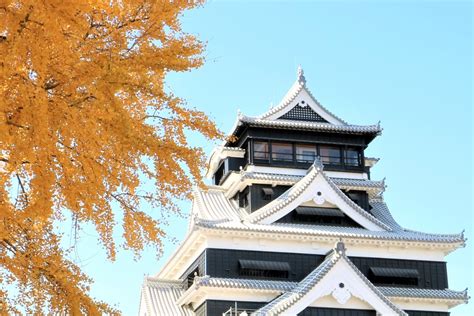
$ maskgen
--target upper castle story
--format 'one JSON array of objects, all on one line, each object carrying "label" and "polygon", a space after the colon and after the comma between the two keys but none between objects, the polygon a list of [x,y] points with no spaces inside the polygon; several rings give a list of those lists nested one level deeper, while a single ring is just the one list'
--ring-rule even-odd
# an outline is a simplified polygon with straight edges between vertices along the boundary
[{"label": "upper castle story", "polygon": [[232,139],[213,151],[209,160],[206,176],[212,179],[213,185],[229,185],[229,177],[232,173],[249,170],[267,173],[282,174],[304,175],[316,158],[320,157],[325,169],[331,176],[343,178],[370,179],[370,169],[379,159],[365,157],[364,151],[373,139],[382,133],[380,124],[362,126],[350,124],[333,114],[320,104],[307,87],[303,70],[299,67],[296,81],[279,104],[268,111],[257,117],[250,117],[239,113],[231,132]]}]

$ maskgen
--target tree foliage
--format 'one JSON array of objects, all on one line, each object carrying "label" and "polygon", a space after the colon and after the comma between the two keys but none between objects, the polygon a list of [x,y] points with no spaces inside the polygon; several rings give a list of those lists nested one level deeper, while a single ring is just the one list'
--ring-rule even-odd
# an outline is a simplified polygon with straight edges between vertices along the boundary
[{"label": "tree foliage", "polygon": [[[142,210],[140,205],[143,200],[160,209],[175,210],[174,200],[188,197],[192,185],[200,182],[200,171],[204,163],[202,149],[188,144],[188,131],[195,131],[212,140],[222,136],[204,113],[187,107],[183,101],[165,89],[164,79],[167,72],[189,70],[202,65],[202,42],[182,31],[179,21],[182,12],[200,5],[200,1],[184,0],[93,0],[64,1],[60,0],[0,0],[0,313],[55,314],[89,314],[116,313],[113,308],[90,297],[89,290],[90,280],[68,256],[68,250],[61,246],[61,231],[56,227],[71,217],[77,225],[93,224],[110,259],[115,259],[117,247],[112,234],[117,223],[123,226],[123,246],[138,254],[149,244],[160,248],[160,241],[166,235],[156,217]],[[147,176],[156,185],[145,190],[141,186]],[[119,223],[112,209],[121,211]]]}]

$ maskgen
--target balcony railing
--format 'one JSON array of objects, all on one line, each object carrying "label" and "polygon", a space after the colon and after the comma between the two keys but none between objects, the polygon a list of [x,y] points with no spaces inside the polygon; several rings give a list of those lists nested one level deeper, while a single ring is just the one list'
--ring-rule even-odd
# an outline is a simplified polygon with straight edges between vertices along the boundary
[{"label": "balcony railing", "polygon": [[236,307],[230,307],[229,310],[228,310],[221,315],[224,316],[248,316],[252,314],[257,309],[244,309]]}]

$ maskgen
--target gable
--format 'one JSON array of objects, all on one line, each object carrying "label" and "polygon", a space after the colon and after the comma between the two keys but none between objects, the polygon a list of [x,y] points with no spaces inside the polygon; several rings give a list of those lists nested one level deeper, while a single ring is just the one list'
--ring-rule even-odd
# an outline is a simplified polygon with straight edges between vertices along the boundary
[{"label": "gable", "polygon": [[338,208],[328,208],[308,206],[300,206],[295,209],[289,213],[277,220],[276,223],[281,223],[302,224],[311,225],[334,226],[341,226],[348,227],[363,228],[361,225],[354,221],[348,216]]},{"label": "gable", "polygon": [[352,308],[354,301],[362,301],[383,315],[393,315],[398,314],[388,304],[375,293],[371,287],[362,280],[358,274],[354,272],[350,265],[344,260],[339,260],[325,276],[298,302],[289,308],[286,312],[290,315],[295,315],[314,303],[323,298],[329,298],[333,299],[343,308]]},{"label": "gable", "polygon": [[274,223],[294,210],[304,204],[308,205],[310,203],[316,206],[337,208],[359,225],[369,230],[378,231],[390,230],[390,228],[363,209],[346,196],[332,181],[329,177],[325,176],[322,164],[319,162],[318,166],[313,165],[307,175],[300,180],[292,187],[276,199],[247,216],[248,220],[253,223],[268,224]]},{"label": "gable", "polygon": [[338,303],[341,308],[347,308],[354,307],[349,303],[352,298],[357,298],[351,302],[360,300],[368,305],[364,306],[375,310],[378,314],[385,315],[408,315],[395,305],[386,297],[368,280],[365,277],[346,256],[344,243],[338,242],[334,250],[329,253],[325,260],[294,288],[290,291],[286,292],[273,300],[252,314],[256,316],[265,315],[296,315],[319,300],[330,296]]},{"label": "gable", "polygon": [[[268,120],[276,120],[288,114],[288,116],[299,118],[297,120],[317,122],[324,123],[328,123],[332,125],[347,125],[344,121],[337,117],[326,109],[317,101],[304,84],[302,84],[297,81],[288,92],[279,105],[273,108],[260,116],[261,119]],[[309,114],[311,118],[317,118],[318,120],[301,119],[303,114]],[[303,108],[305,112],[301,113]],[[294,118],[290,120],[295,120]]]},{"label": "gable", "polygon": [[278,118],[277,119],[295,120],[300,121],[307,121],[327,123],[329,122],[326,120],[312,109],[312,108],[306,105],[305,101],[302,101],[296,105],[289,111]]}]

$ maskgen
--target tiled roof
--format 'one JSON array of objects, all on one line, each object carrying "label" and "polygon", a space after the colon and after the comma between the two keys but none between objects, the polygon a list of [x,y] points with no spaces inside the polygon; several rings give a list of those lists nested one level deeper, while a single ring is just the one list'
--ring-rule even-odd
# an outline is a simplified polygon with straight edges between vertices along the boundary
[{"label": "tiled roof", "polygon": [[384,287],[379,287],[380,291],[385,295],[389,297],[409,298],[432,299],[437,299],[456,300],[466,302],[469,300],[467,289],[463,291],[456,291],[448,289],[432,289],[410,288]]},{"label": "tiled roof", "polygon": [[222,150],[225,151],[229,151],[244,152],[244,154],[246,150],[242,148],[236,147],[223,147]]},{"label": "tiled roof", "polygon": [[371,207],[372,205],[371,213],[380,220],[382,221],[389,226],[392,230],[399,231],[403,231],[403,229],[395,220],[392,216],[385,202],[373,200],[373,201],[370,202]]},{"label": "tiled roof", "polygon": [[[176,316],[193,316],[194,312],[190,309],[184,306],[179,306],[175,303],[184,292],[181,281],[164,280],[148,277],[144,281],[142,288],[142,299],[144,302],[140,305],[146,308],[146,315],[167,316],[173,315]],[[140,315],[145,314],[145,312],[140,311]]]},{"label": "tiled roof", "polygon": [[288,291],[294,288],[297,284],[297,282],[280,281],[266,280],[244,279],[220,278],[214,278],[207,276],[202,277],[195,277],[195,283],[198,287],[203,286],[212,287],[231,288],[246,289],[257,290],[280,291],[278,292]]},{"label": "tiled roof", "polygon": [[[247,279],[223,278],[216,278],[208,276],[204,276],[195,278],[195,282],[198,287],[203,286],[208,287],[229,288],[255,290],[285,292],[290,291],[298,285],[298,282],[269,280]],[[469,299],[467,290],[461,291],[456,291],[448,289],[434,289],[412,288],[382,287],[376,287],[383,294],[388,297],[414,298],[427,299],[453,300],[466,301]]]},{"label": "tiled roof", "polygon": [[[444,243],[464,245],[465,241],[463,234],[433,234],[407,230],[400,226],[393,218],[386,204],[381,198],[370,200],[371,212],[375,218],[391,230],[386,232],[370,231],[366,229],[354,228],[337,226],[337,227],[315,225],[293,224],[273,224],[267,225],[255,223],[242,223],[243,218],[248,215],[244,209],[239,209],[235,202],[227,198],[223,189],[219,187],[213,187],[206,190],[200,189],[195,190],[195,200],[196,210],[193,217],[197,226],[207,229],[271,233],[308,236],[361,238],[365,239],[433,243]],[[382,190],[385,186],[384,181],[378,181],[338,178],[329,178],[322,172],[334,186],[343,189],[369,188]],[[279,174],[272,174],[253,172],[242,172],[242,178],[277,181],[289,181],[293,183],[304,180],[302,176],[294,176]],[[358,208],[347,196],[338,189],[340,195]],[[359,211],[372,216],[364,210],[360,209]]]},{"label": "tiled roof", "polygon": [[311,101],[316,103],[318,107],[328,115],[341,124],[348,124],[324,107],[320,103],[306,86],[306,80],[304,76],[302,68],[298,68],[298,75],[297,79],[290,89],[283,98],[279,104],[263,114],[258,117],[262,119],[266,119],[288,107],[303,90],[305,90],[311,98]]},{"label": "tiled roof", "polygon": [[[385,187],[385,180],[378,181],[362,179],[341,178],[335,177],[329,177],[338,187],[345,189],[351,189],[355,190],[360,189],[374,189],[383,190]],[[270,181],[281,182],[293,184],[297,182],[303,178],[303,176],[295,175],[278,174],[274,173],[254,172],[247,172],[243,171],[241,178],[242,180],[249,179],[261,180],[266,181]]]},{"label": "tiled roof", "polygon": [[395,313],[399,315],[408,315],[396,306],[373,285],[357,268],[346,255],[344,245],[342,242],[338,242],[336,248],[329,253],[324,261],[290,291],[286,292],[255,312],[251,314],[256,316],[271,315],[278,315],[284,312],[299,301],[313,289],[336,264],[339,260],[343,260],[347,262],[352,269],[359,277],[371,290],[378,297]]},{"label": "tiled roof", "polygon": [[219,221],[231,221],[235,220],[240,221],[240,217],[237,208],[233,205],[231,201],[225,197],[224,192],[220,190],[211,189],[206,191],[199,189],[194,191],[195,202],[198,208],[198,217],[205,219]]},{"label": "tiled roof", "polygon": [[331,179],[337,186],[342,188],[359,189],[373,189],[371,188],[384,190],[386,186],[385,185],[385,180],[378,181],[370,180],[353,179],[349,178],[341,178],[331,177]]},{"label": "tiled roof", "polygon": [[278,198],[267,204],[254,212],[248,216],[248,221],[255,223],[276,213],[285,208],[298,198],[309,189],[311,185],[319,175],[321,175],[338,196],[353,210],[376,226],[386,230],[391,230],[390,227],[376,218],[371,214],[364,210],[339,189],[337,185],[323,172],[323,165],[319,159],[316,159],[314,164],[310,168],[306,176],[305,176],[292,187],[289,189]]},{"label": "tiled roof", "polygon": [[[268,310],[276,306],[285,307],[288,302],[288,298],[295,300],[309,291],[331,268],[342,256],[338,256],[332,250],[323,262],[301,282],[297,282],[270,280],[246,279],[216,278],[208,276],[196,277],[193,284],[193,288],[188,289],[188,292],[201,287],[224,288],[240,289],[244,290],[272,292],[277,294],[283,293],[265,307],[260,310],[258,315],[267,315]],[[183,295],[186,291],[181,281],[165,280],[150,277],[146,277],[142,289],[142,305],[146,310],[147,315],[168,316],[168,315],[179,316],[190,316],[195,314],[191,310],[185,306],[180,306],[177,302]],[[383,287],[375,287],[371,285],[380,295],[391,298],[405,298],[441,300],[446,300],[454,302],[456,304],[467,302],[469,298],[467,290],[461,291],[433,289],[407,288]],[[346,258],[353,269],[357,269],[346,256]],[[366,283],[371,284],[359,271],[358,274],[363,277]],[[145,314],[141,310],[140,315]]]},{"label": "tiled roof", "polygon": [[210,178],[215,172],[219,166],[221,160],[227,157],[243,157],[245,153],[245,149],[237,147],[233,147],[219,146],[214,148],[207,161],[207,166],[206,177]]},{"label": "tiled roof", "polygon": [[241,174],[241,179],[243,180],[247,179],[251,179],[269,181],[276,181],[295,184],[293,183],[295,183],[303,178],[303,176],[295,175],[289,175],[272,173],[254,172],[249,172],[243,171]]},{"label": "tiled roof", "polygon": [[371,240],[412,242],[458,244],[463,247],[465,240],[463,234],[432,234],[409,231],[405,230],[401,231],[371,231],[366,229],[340,226],[331,226],[296,224],[282,223],[266,225],[267,224],[257,224],[233,222],[220,222],[201,220],[197,220],[196,225],[205,229],[220,230],[228,232],[233,231],[245,231],[257,233],[284,234],[304,237],[320,237],[337,238],[341,237],[346,238],[367,239]]},{"label": "tiled roof", "polygon": [[357,134],[380,134],[382,131],[380,124],[363,126],[361,125],[337,125],[328,123],[304,121],[288,120],[270,120],[240,115],[239,118],[239,122],[249,124],[253,126],[282,128],[286,129],[305,130],[346,133]]}]

